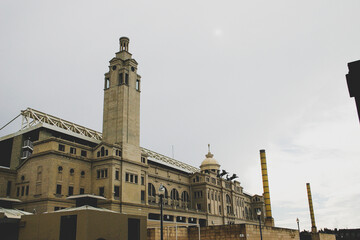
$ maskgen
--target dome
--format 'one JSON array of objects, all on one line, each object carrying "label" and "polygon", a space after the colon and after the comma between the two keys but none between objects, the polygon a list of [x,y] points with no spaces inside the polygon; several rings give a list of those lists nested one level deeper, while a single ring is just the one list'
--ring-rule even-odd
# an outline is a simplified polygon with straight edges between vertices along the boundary
[{"label": "dome", "polygon": [[220,168],[220,165],[217,160],[212,157],[214,156],[210,151],[210,145],[209,147],[209,151],[207,155],[206,154],[206,159],[203,160],[200,167],[201,171],[210,170],[215,170],[216,173]]}]

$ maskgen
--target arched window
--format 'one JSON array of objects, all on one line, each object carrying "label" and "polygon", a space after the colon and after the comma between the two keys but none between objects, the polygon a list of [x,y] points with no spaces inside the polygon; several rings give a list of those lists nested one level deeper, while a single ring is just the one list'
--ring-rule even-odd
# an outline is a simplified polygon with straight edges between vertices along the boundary
[{"label": "arched window", "polygon": [[250,218],[251,220],[253,217],[252,210],[249,208]]},{"label": "arched window", "polygon": [[179,193],[178,192],[175,188],[171,190],[171,199],[174,200],[179,200]]},{"label": "arched window", "polygon": [[105,154],[105,148],[103,147],[101,147],[101,156],[104,156]]},{"label": "arched window", "polygon": [[226,202],[227,210],[227,214],[231,214],[232,212],[231,199],[229,195],[227,193],[226,196]]},{"label": "arched window", "polygon": [[227,204],[231,204],[231,199],[229,195],[227,193],[226,198],[226,202]]},{"label": "arched window", "polygon": [[181,196],[181,200],[185,202],[189,202],[190,201],[188,192],[184,191],[183,191]]},{"label": "arched window", "polygon": [[156,193],[154,185],[152,183],[148,183],[148,202],[150,202],[155,203],[156,201]]}]

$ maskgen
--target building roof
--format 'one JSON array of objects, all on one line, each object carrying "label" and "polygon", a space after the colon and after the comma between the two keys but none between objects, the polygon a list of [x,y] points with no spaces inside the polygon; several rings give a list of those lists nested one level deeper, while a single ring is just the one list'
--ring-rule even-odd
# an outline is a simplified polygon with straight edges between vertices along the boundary
[{"label": "building roof", "polygon": [[26,212],[21,210],[15,209],[11,209],[1,208],[0,206],[0,213],[3,213],[6,218],[19,219],[20,219],[22,215],[32,215],[32,213]]},{"label": "building roof", "polygon": [[155,152],[145,148],[141,148],[142,152],[142,153],[147,155],[149,159],[155,162],[180,170],[188,173],[192,173],[199,172],[199,169],[190,165],[174,159],[161,154]]},{"label": "building roof", "polygon": [[75,195],[67,197],[67,199],[74,199],[87,198],[91,198],[101,200],[106,200],[106,198],[104,197],[91,194],[83,194],[79,195]]},{"label": "building roof", "polygon": [[[12,134],[6,136],[0,137],[0,141],[8,139],[42,127],[48,129],[63,133],[78,138],[83,139],[96,144],[100,144],[102,139],[102,133],[96,131],[79,125],[39,111],[31,108],[27,108],[27,109],[20,112],[23,118],[21,130]],[[148,156],[150,160],[169,167],[188,173],[192,173],[201,171],[199,169],[190,165],[145,148],[141,148],[142,153]]]},{"label": "building roof", "polygon": [[103,208],[98,208],[87,205],[84,205],[80,207],[65,208],[65,209],[58,210],[55,212],[68,212],[72,211],[87,210],[92,210],[96,211],[107,212],[118,213],[118,212]]},{"label": "building roof", "polygon": [[21,200],[7,197],[6,198],[0,197],[0,201],[9,202],[17,203],[22,202]]}]

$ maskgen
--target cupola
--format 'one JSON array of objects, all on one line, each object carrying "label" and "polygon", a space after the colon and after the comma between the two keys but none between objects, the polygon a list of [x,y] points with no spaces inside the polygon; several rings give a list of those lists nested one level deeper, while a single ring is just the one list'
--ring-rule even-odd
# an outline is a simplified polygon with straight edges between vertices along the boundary
[{"label": "cupola", "polygon": [[218,174],[220,170],[220,165],[217,161],[217,160],[212,157],[214,156],[210,151],[210,144],[208,144],[208,154],[204,155],[206,156],[206,159],[203,160],[200,167],[202,173],[207,173],[212,172]]}]

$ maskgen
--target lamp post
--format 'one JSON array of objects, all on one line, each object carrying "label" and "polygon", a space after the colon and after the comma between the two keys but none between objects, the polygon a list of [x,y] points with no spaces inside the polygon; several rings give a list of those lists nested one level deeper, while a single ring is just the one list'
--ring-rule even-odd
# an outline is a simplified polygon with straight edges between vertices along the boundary
[{"label": "lamp post", "polygon": [[296,220],[298,228],[299,234],[299,240],[300,240],[300,230],[299,223],[299,219],[297,218]]},{"label": "lamp post", "polygon": [[261,222],[261,211],[259,208],[257,211],[257,215],[259,220],[260,234],[261,240],[264,239],[262,237]]},{"label": "lamp post", "polygon": [[160,218],[161,216],[160,223],[160,239],[163,240],[163,198],[165,191],[165,189],[163,185],[161,183],[159,188],[160,204]]}]

